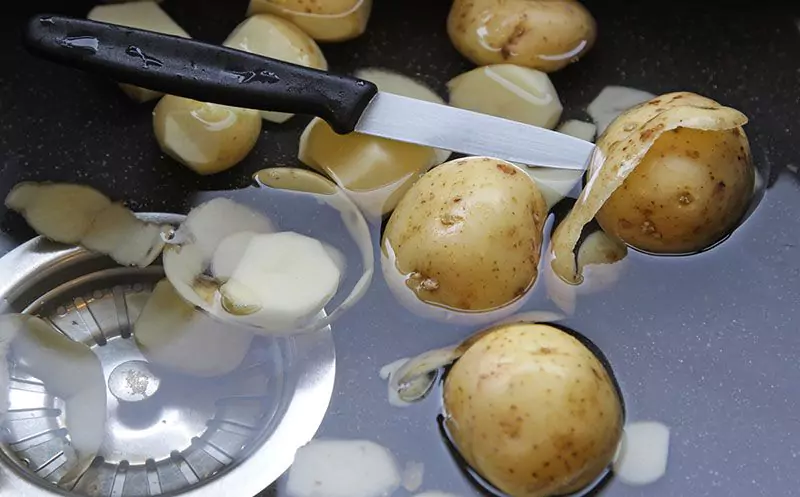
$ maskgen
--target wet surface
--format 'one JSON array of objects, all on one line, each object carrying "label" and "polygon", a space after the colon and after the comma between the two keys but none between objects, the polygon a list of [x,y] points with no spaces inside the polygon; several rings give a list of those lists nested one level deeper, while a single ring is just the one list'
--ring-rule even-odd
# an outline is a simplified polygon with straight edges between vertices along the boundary
[{"label": "wet surface", "polygon": [[[661,420],[673,429],[668,475],[654,485],[635,489],[610,480],[600,495],[665,497],[669,496],[792,495],[800,485],[797,466],[800,461],[800,333],[800,175],[800,141],[796,126],[800,105],[800,33],[797,28],[800,7],[775,3],[731,5],[726,12],[679,1],[658,8],[619,1],[586,1],[601,29],[598,44],[583,61],[551,76],[570,117],[586,118],[583,109],[605,85],[618,84],[658,93],[683,89],[702,93],[743,111],[751,120],[747,128],[756,162],[768,178],[768,192],[758,209],[728,241],[705,254],[681,258],[655,258],[631,252],[620,281],[612,290],[581,298],[575,315],[562,324],[587,335],[608,356],[625,397],[628,420]],[[212,177],[199,177],[160,153],[151,131],[151,104],[135,105],[113,83],[31,58],[18,44],[18,30],[30,13],[86,14],[92,3],[43,1],[24,3],[25,15],[5,14],[0,34],[3,58],[0,87],[0,196],[21,180],[73,181],[88,184],[140,211],[185,212],[200,192],[245,187],[252,173],[268,166],[296,165],[297,138],[308,120],[299,116],[280,126],[267,123],[255,151],[238,167]],[[390,406],[378,369],[394,360],[453,343],[473,331],[475,327],[448,327],[416,317],[397,305],[379,272],[366,298],[333,326],[337,353],[336,389],[320,436],[372,439],[390,448],[400,461],[416,460],[425,462],[424,490],[446,490],[464,497],[482,493],[463,475],[440,435],[436,418],[441,409],[437,390],[421,403],[402,409]],[[333,72],[376,66],[391,68],[421,79],[443,94],[445,81],[472,67],[451,47],[444,30],[448,2],[379,2],[366,35],[356,41],[322,46]],[[193,37],[220,43],[244,15],[246,4],[172,0],[163,6]],[[3,253],[34,235],[18,216],[2,212]],[[540,280],[526,308],[555,310]],[[281,481],[262,495],[284,495]]]}]

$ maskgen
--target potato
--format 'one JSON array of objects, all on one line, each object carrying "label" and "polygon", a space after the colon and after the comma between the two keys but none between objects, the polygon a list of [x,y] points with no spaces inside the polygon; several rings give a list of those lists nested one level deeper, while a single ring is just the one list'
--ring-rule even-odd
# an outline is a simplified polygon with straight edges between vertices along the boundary
[{"label": "potato", "polygon": [[[288,21],[276,16],[267,14],[259,14],[251,17],[239,24],[224,42],[224,46],[304,66],[327,71],[328,66],[324,55],[314,40],[295,25]],[[262,118],[272,122],[282,123],[291,118],[293,114],[275,112],[261,111]]]},{"label": "potato", "polygon": [[201,175],[207,175],[220,172],[235,166],[253,149],[261,131],[261,117],[257,111],[201,102],[167,94],[157,105],[153,114],[153,124],[156,138],[162,150],[168,155]]},{"label": "potato", "polygon": [[454,78],[448,84],[450,95],[450,105],[457,107],[550,129],[554,128],[559,121],[563,108],[557,93],[548,76],[543,72],[510,64],[499,64],[475,69]]},{"label": "potato", "polygon": [[345,41],[359,36],[364,33],[372,8],[372,0],[250,0],[248,15],[263,13],[275,14],[290,20],[316,40],[328,42]]},{"label": "potato", "polygon": [[747,139],[741,127],[747,123],[747,117],[738,111],[696,94],[681,92],[663,95],[631,109],[620,115],[597,140],[598,150],[590,165],[591,177],[572,210],[552,235],[553,269],[560,278],[571,284],[578,284],[582,280],[573,252],[584,226],[596,216],[603,230],[640,250],[658,253],[683,253],[699,251],[715,243],[734,230],[752,199],[755,178]]},{"label": "potato", "polygon": [[611,463],[622,435],[623,411],[617,388],[601,361],[575,337],[548,325],[522,323],[499,327],[480,336],[454,365],[444,381],[445,423],[454,445],[473,469],[499,489],[513,497],[544,497],[574,493],[593,483]]},{"label": "potato", "polygon": [[457,50],[464,56],[479,65],[506,63],[537,69],[546,72],[556,71],[577,60],[589,50],[595,42],[597,29],[595,19],[578,1],[568,0],[455,0],[449,15],[447,28],[451,40]]},{"label": "potato", "polygon": [[[392,211],[404,194],[418,178],[432,167],[447,160],[451,153],[423,146],[357,133],[342,135],[337,133],[323,120],[316,118],[309,123],[301,136],[299,145],[298,158],[301,162],[333,179],[372,222],[380,222],[381,216]],[[424,85],[405,75],[381,69],[361,69],[354,74],[357,78],[373,82],[382,91],[412,98],[443,104],[443,99]]]},{"label": "potato", "polygon": [[519,299],[531,288],[537,278],[543,227],[547,212],[544,200],[535,183],[521,169],[505,161],[484,157],[468,157],[446,163],[425,174],[403,197],[387,224],[383,240],[383,264],[394,264],[397,271],[406,277],[406,285],[422,302],[464,311],[487,311],[505,306]]},{"label": "potato", "polygon": [[[127,27],[152,31],[186,38],[190,38],[187,32],[182,28],[154,1],[138,1],[111,5],[97,5],[88,13],[87,18],[91,20],[100,21]],[[163,93],[127,84],[120,84],[120,88],[134,100],[140,102],[146,102],[161,97]]]},{"label": "potato", "polygon": [[[699,251],[712,245],[731,232],[746,211],[752,196],[754,177],[748,139],[741,127],[720,131],[689,129],[679,127],[660,136],[635,169],[605,203],[596,216],[604,230],[640,250],[657,253],[686,253]],[[653,100],[622,115],[612,123],[597,143],[602,150],[627,136],[625,129],[649,119],[659,107],[670,108],[680,104],[679,94],[672,94]],[[716,105],[713,101],[694,95],[691,99],[699,104]]]}]

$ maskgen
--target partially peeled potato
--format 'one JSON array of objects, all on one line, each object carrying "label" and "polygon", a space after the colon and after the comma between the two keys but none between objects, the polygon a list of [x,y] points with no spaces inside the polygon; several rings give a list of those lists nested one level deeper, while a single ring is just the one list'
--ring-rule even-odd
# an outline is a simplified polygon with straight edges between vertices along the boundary
[{"label": "partially peeled potato", "polygon": [[565,281],[576,284],[582,280],[573,252],[584,226],[596,216],[603,230],[633,247],[646,252],[668,254],[698,252],[715,244],[732,232],[746,211],[753,194],[755,176],[748,141],[742,128],[748,121],[744,114],[700,95],[686,92],[678,92],[660,96],[631,109],[619,116],[597,141],[598,150],[592,160],[589,179],[574,208],[553,234],[553,270]]}]

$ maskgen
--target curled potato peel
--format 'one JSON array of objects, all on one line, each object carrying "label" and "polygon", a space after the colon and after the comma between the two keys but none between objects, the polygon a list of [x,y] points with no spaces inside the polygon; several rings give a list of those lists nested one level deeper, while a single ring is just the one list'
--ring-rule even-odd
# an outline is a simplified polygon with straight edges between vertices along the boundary
[{"label": "curled potato peel", "polygon": [[[621,120],[634,111],[634,119],[624,121],[623,138],[614,140],[608,138],[620,136],[620,130],[613,127],[621,123],[613,123],[598,141],[598,146],[591,160],[589,179],[574,208],[556,230],[553,236],[553,255],[552,268],[559,277],[570,284],[579,284],[582,280],[581,272],[576,266],[574,251],[584,226],[591,221],[612,195],[641,162],[649,150],[664,133],[679,128],[684,128],[707,131],[725,131],[741,127],[748,122],[747,116],[738,111],[697,95],[683,92],[664,95],[632,109],[617,119]],[[650,106],[653,110],[643,110],[641,106]]]}]

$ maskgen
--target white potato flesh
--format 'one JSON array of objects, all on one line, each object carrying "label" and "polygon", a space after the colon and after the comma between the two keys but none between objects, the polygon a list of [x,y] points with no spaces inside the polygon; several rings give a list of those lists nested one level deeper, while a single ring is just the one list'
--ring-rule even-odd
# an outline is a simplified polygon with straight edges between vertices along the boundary
[{"label": "white potato flesh", "polygon": [[598,95],[587,108],[588,113],[597,126],[597,133],[602,134],[608,126],[614,120],[625,111],[642,103],[652,99],[656,96],[646,91],[620,86],[606,86]]},{"label": "white potato flesh", "polygon": [[88,249],[108,255],[118,263],[125,266],[147,267],[155,261],[161,253],[164,246],[162,234],[167,232],[171,227],[144,222],[137,218],[134,213],[121,204],[113,203],[97,215],[86,235],[82,238],[80,243]]},{"label": "white potato flesh", "polygon": [[580,181],[584,174],[584,171],[569,170],[552,168],[521,166],[536,183],[547,205],[547,209],[549,210],[569,194]]},{"label": "white potato flesh", "polygon": [[176,234],[177,243],[189,241],[198,247],[204,260],[210,261],[222,241],[234,234],[247,231],[261,234],[275,232],[275,227],[271,220],[260,213],[248,207],[220,196],[192,209]]},{"label": "white potato flesh", "polygon": [[[300,161],[334,180],[370,220],[377,221],[382,215],[392,211],[402,196],[418,178],[432,167],[448,159],[450,152],[358,133],[338,135],[322,119],[313,119],[301,136],[298,157]],[[381,69],[365,69],[356,72],[356,77],[373,82],[381,91],[437,103],[445,103],[436,93],[417,81],[401,74]]]},{"label": "white potato flesh", "polygon": [[597,133],[597,125],[578,120],[567,120],[558,127],[557,131],[593,143]]},{"label": "white potato flesh", "polygon": [[[189,34],[182,28],[154,1],[137,1],[131,2],[95,6],[87,15],[87,19],[138,29],[151,31],[186,38],[190,38]],[[163,93],[127,84],[120,84],[121,89],[133,99],[139,102],[146,102],[161,97]]]},{"label": "white potato flesh", "polygon": [[220,288],[220,292],[238,307],[245,309],[258,309],[248,317],[268,327],[288,328],[318,314],[336,293],[341,277],[339,267],[326,250],[322,243],[315,239],[291,232],[256,235],[251,238],[241,259],[226,283]]},{"label": "white potato flesh", "polygon": [[312,441],[297,450],[293,464],[289,471],[287,486],[288,497],[387,497],[400,487],[401,475],[394,457],[388,449],[374,442],[365,440],[321,440]]},{"label": "white potato flesh", "polygon": [[111,204],[110,199],[101,193],[87,186],[63,183],[20,183],[13,188],[6,199],[6,207],[20,213],[37,233],[57,242],[75,244],[79,243],[89,230],[96,216]]},{"label": "white potato flesh", "polygon": [[164,279],[158,283],[135,323],[133,333],[140,350],[149,362],[189,375],[203,377],[212,377],[225,375],[238,368],[246,356],[254,336],[252,332],[222,323],[197,310],[183,300],[168,280]]},{"label": "white potato flesh", "polygon": [[[323,70],[328,70],[328,65],[324,55],[315,41],[293,23],[275,15],[265,14],[260,14],[250,17],[237,26],[224,42],[224,46],[272,58],[307,67]],[[265,111],[261,111],[261,116],[266,120],[277,123],[282,123],[291,118],[293,114]]]},{"label": "white potato flesh", "polygon": [[255,146],[261,131],[262,120],[258,111],[202,102],[172,95],[166,95],[158,103],[153,113],[153,124],[156,138],[161,148],[167,155],[201,175],[215,174],[233,167],[246,157]]},{"label": "white potato flesh", "polygon": [[324,0],[309,2],[302,0],[250,0],[248,11],[248,15],[263,13],[274,14],[290,20],[316,40],[327,42],[343,41],[355,38],[364,33],[370,16],[372,5],[372,0]]},{"label": "white potato flesh", "polygon": [[625,484],[637,486],[652,484],[658,480],[666,474],[669,456],[670,428],[659,422],[634,422],[625,427],[623,438],[617,458],[614,462],[614,471],[617,478]]},{"label": "white potato flesh", "polygon": [[226,281],[230,279],[244,255],[253,238],[259,234],[252,231],[242,231],[229,236],[222,240],[215,251],[211,263],[211,271],[213,276],[221,281]]},{"label": "white potato flesh", "polygon": [[453,106],[550,129],[554,128],[559,121],[563,108],[555,88],[546,73],[534,69],[508,64],[500,64],[476,68],[453,79],[448,84],[450,95],[449,103]]},{"label": "white potato flesh", "polygon": [[[106,417],[106,385],[101,362],[88,346],[74,341],[59,332],[48,323],[37,317],[17,314],[1,316],[0,325],[4,330],[14,328],[17,332],[11,346],[11,352],[18,365],[43,382],[48,391],[65,402],[65,424],[70,436],[71,453],[67,454],[69,469],[58,483],[69,488],[84,473],[96,456],[105,435]],[[5,330],[0,335],[6,335]]]}]

